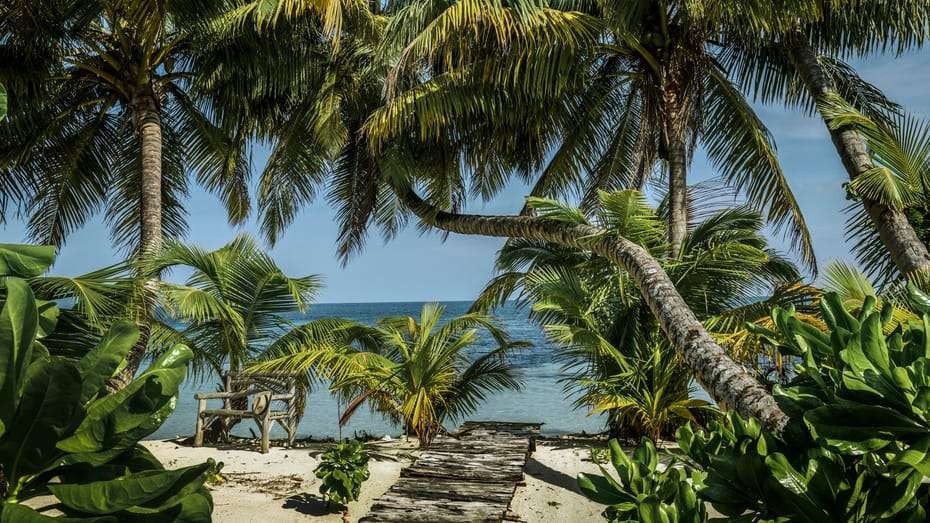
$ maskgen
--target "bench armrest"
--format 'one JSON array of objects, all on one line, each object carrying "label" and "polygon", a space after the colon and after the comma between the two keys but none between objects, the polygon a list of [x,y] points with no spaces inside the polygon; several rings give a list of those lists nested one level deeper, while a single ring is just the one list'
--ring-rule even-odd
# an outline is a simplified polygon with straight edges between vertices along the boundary
[{"label": "bench armrest", "polygon": [[294,398],[294,394],[290,393],[286,393],[288,394],[273,394],[270,399],[271,401],[280,400],[290,400]]},{"label": "bench armrest", "polygon": [[239,392],[223,392],[201,393],[195,393],[194,398],[198,400],[209,399],[233,399],[248,396],[250,392],[246,391],[241,391]]}]

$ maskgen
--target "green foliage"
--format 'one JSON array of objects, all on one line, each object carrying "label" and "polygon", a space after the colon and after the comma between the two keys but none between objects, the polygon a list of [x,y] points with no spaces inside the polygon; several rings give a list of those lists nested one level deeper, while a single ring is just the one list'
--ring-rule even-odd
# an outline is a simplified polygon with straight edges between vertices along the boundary
[{"label": "green foliage", "polygon": [[160,178],[163,234],[168,238],[181,236],[187,230],[187,214],[183,205],[191,177],[222,200],[232,223],[241,223],[249,213],[247,131],[235,123],[222,122],[222,107],[210,104],[195,87],[198,76],[216,71],[212,63],[201,69],[206,55],[227,41],[210,30],[212,20],[233,4],[217,0],[159,3],[157,7],[141,0],[107,0],[96,2],[9,0],[0,11],[0,54],[6,57],[1,73],[14,104],[0,127],[0,170],[18,183],[15,190],[0,182],[0,190],[28,212],[28,235],[37,242],[62,245],[73,232],[102,212],[114,243],[129,252],[138,247],[141,210],[140,112],[156,106],[162,146]]},{"label": "green foliage", "polygon": [[930,396],[930,298],[912,286],[908,289],[914,309],[923,315],[907,323],[894,321],[894,307],[889,301],[877,309],[875,297],[868,295],[853,315],[837,293],[826,293],[820,306],[827,333],[799,319],[792,310],[773,310],[774,330],[756,329],[782,352],[800,359],[794,378],[786,386],[774,388],[777,400],[791,421],[781,434],[772,434],[753,419],[746,420],[734,413],[698,432],[689,426],[679,429],[678,440],[682,453],[707,474],[697,494],[732,521],[926,521],[930,500],[930,424]]},{"label": "green foliage", "polygon": [[191,347],[194,353],[192,371],[196,377],[222,374],[228,370],[238,372],[265,350],[276,351],[279,345],[300,336],[289,316],[305,312],[322,285],[318,275],[291,277],[284,273],[271,257],[248,235],[240,235],[220,248],[210,251],[175,241],[168,241],[161,253],[148,262],[147,270],[154,274],[179,268],[191,270],[185,283],[158,282],[158,293],[164,314],[153,321],[153,338],[150,342],[150,350],[158,354],[179,342]]},{"label": "green foliage", "polygon": [[600,465],[602,475],[578,474],[578,484],[583,493],[591,500],[609,506],[603,513],[605,519],[613,523],[627,522],[662,523],[671,521],[700,523],[708,517],[703,501],[699,499],[695,490],[702,483],[703,473],[683,467],[673,460],[664,464],[660,464],[658,451],[651,441],[644,438],[630,457],[625,453],[616,440],[611,440],[609,444],[611,462],[616,473],[616,478]]},{"label": "green foliage", "polygon": [[[441,322],[444,307],[434,304],[425,304],[419,317],[401,316],[381,318],[375,327],[346,320],[328,320],[312,322],[298,328],[301,343],[284,343],[266,352],[265,359],[250,367],[255,371],[299,374],[315,372],[332,380],[331,389],[350,400],[339,422],[344,423],[365,403],[416,435],[422,447],[427,447],[435,436],[442,431],[444,421],[460,419],[472,411],[493,392],[519,388],[520,382],[508,359],[509,352],[526,346],[526,342],[512,341],[489,315],[470,313]],[[475,355],[471,349],[479,340],[479,328],[491,336],[496,344],[492,350]]]},{"label": "green foliage", "polygon": [[[707,402],[693,398],[692,375],[663,334],[630,275],[607,260],[584,251],[541,241],[512,239],[499,251],[497,266],[499,273],[486,287],[472,308],[482,311],[500,305],[514,295],[520,302],[532,304],[532,318],[542,324],[549,339],[558,346],[560,360],[566,364],[566,387],[578,392],[576,405],[608,414],[608,425],[615,436],[672,437],[678,425],[715,415]],[[651,207],[642,192],[631,190],[599,193],[600,206],[591,216],[554,201],[535,198],[527,201],[537,216],[574,223],[592,223],[612,236],[638,244],[659,260],[686,302],[731,353],[746,364],[757,364],[763,349],[744,327],[747,321],[767,321],[772,304],[796,303],[803,307],[812,299],[808,288],[795,283],[799,275],[795,266],[770,247],[760,231],[764,222],[756,212],[744,207],[718,210],[716,197],[725,192],[716,184],[706,184],[692,189],[692,195],[704,205],[687,235],[679,258],[667,258],[666,229],[659,212]],[[758,294],[771,291],[772,297],[758,302]]]},{"label": "green foliage", "polygon": [[362,485],[370,476],[368,465],[369,457],[362,442],[348,439],[333,445],[322,454],[320,463],[314,471],[317,478],[322,480],[319,490],[325,499],[338,503],[345,504],[358,499]]},{"label": "green foliage", "polygon": [[105,388],[107,380],[122,369],[125,357],[140,335],[130,322],[115,322],[99,342],[76,360],[50,355],[43,343],[46,335],[56,330],[57,314],[50,313],[57,307],[37,301],[25,278],[44,273],[53,258],[51,248],[5,245],[0,246],[0,273],[6,290],[0,314],[0,471],[6,482],[0,514],[3,521],[45,521],[45,515],[21,504],[30,498],[51,494],[60,502],[56,507],[68,516],[117,521],[155,520],[211,521],[212,501],[203,483],[217,468],[212,460],[204,464],[168,471],[138,442],[158,428],[174,409],[178,389],[185,375],[191,351],[180,344],[161,356],[119,393],[108,395]]}]

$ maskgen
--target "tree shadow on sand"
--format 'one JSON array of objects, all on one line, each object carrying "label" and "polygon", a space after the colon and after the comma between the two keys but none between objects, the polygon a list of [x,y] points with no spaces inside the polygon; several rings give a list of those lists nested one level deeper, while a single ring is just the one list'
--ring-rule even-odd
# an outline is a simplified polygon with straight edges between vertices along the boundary
[{"label": "tree shadow on sand", "polygon": [[282,508],[294,510],[302,514],[314,516],[320,516],[337,513],[342,513],[346,508],[343,504],[325,501],[319,496],[308,493],[300,493],[286,498]]},{"label": "tree shadow on sand", "polygon": [[531,457],[527,462],[524,471],[526,474],[556,487],[566,489],[575,492],[581,492],[577,486],[576,478],[548,466]]}]

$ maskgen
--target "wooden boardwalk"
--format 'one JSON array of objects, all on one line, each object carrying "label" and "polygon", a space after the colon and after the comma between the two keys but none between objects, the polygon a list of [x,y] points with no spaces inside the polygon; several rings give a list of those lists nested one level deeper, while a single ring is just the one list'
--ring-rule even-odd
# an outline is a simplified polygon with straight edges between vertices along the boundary
[{"label": "wooden boardwalk", "polygon": [[489,422],[465,422],[455,434],[438,437],[430,448],[412,464],[401,471],[401,478],[382,496],[375,500],[370,512],[359,521],[366,522],[492,522],[505,520],[518,483],[523,482],[523,468],[534,447],[534,437],[539,434],[540,424]]}]

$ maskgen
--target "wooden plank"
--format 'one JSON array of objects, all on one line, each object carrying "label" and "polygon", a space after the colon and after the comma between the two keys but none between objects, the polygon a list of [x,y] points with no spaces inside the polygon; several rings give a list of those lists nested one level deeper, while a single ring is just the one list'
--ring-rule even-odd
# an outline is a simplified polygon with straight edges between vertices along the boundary
[{"label": "wooden plank", "polygon": [[437,523],[484,522],[494,522],[501,521],[504,513],[508,507],[504,504],[490,504],[478,501],[472,502],[460,501],[450,502],[413,498],[405,498],[401,500],[383,500],[379,498],[373,505],[371,511],[359,522],[405,522],[418,523],[422,522]]},{"label": "wooden plank", "polygon": [[429,499],[460,501],[482,501],[490,503],[509,503],[514,493],[515,484],[509,482],[495,483],[477,483],[446,478],[421,478],[409,477],[391,487],[386,495],[392,497],[417,497]]},{"label": "wooden plank", "polygon": [[437,438],[431,447],[412,464],[401,471],[401,478],[382,496],[375,501],[369,514],[360,520],[370,522],[445,522],[502,521],[508,517],[508,511],[518,482],[523,481],[523,469],[533,446],[533,440],[539,432],[540,424],[532,423],[465,422],[456,433]]}]

